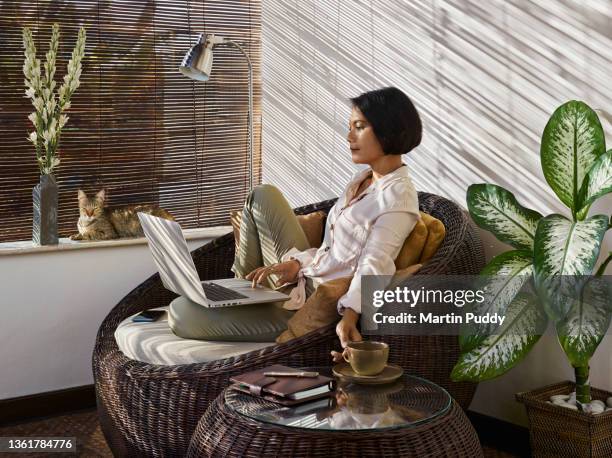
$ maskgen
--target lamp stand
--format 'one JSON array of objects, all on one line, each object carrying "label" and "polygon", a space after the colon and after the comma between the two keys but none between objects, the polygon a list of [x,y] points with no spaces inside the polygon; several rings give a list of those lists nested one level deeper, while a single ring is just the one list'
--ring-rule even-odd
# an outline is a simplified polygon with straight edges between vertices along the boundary
[{"label": "lamp stand", "polygon": [[248,101],[249,105],[248,109],[249,123],[249,138],[248,142],[249,164],[249,193],[253,190],[254,159],[253,156],[253,85],[252,64],[250,58],[243,48],[239,44],[227,39],[224,39],[223,43],[231,45],[235,47],[243,54],[247,61],[248,67]]}]

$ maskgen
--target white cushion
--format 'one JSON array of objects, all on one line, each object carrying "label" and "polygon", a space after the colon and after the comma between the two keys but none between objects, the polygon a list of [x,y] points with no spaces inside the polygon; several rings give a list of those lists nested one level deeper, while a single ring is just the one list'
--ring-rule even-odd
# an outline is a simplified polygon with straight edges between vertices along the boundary
[{"label": "white cushion", "polygon": [[[276,344],[272,342],[227,342],[186,339],[176,336],[169,327],[166,315],[155,322],[133,322],[132,317],[128,317],[120,323],[114,334],[118,347],[128,358],[151,364],[172,365],[208,362],[235,356]],[[168,306],[154,309],[155,310],[168,310]]]}]

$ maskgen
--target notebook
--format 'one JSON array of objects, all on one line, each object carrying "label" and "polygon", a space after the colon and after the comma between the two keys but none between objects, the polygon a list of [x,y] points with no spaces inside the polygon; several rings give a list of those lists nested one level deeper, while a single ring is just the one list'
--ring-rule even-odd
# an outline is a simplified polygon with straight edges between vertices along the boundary
[{"label": "notebook", "polygon": [[231,387],[239,391],[263,398],[284,405],[292,405],[327,396],[335,390],[335,379],[321,375],[315,378],[299,377],[284,377],[278,376],[272,377],[264,376],[264,372],[301,372],[301,370],[281,365],[274,365],[235,376],[230,379]]}]

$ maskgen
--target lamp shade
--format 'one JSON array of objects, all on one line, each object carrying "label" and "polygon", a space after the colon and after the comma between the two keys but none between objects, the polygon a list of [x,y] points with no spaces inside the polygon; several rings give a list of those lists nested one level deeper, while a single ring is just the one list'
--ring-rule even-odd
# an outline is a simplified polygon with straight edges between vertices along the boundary
[{"label": "lamp shade", "polygon": [[198,42],[186,54],[179,68],[180,72],[192,79],[200,81],[206,81],[209,79],[212,67],[213,59],[213,55],[212,46],[207,43]]}]

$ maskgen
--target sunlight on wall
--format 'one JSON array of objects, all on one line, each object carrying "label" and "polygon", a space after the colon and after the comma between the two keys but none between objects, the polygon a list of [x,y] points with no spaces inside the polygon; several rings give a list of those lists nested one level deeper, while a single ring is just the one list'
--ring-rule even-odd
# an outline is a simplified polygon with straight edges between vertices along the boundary
[{"label": "sunlight on wall", "polygon": [[[612,85],[606,84],[612,71],[612,3],[603,1],[579,2],[471,1],[395,1],[263,0],[263,181],[279,186],[294,206],[337,196],[355,170],[345,139],[350,108],[346,99],[367,90],[393,84],[411,96],[424,122],[423,144],[406,157],[417,188],[449,197],[464,205],[466,187],[473,182],[493,182],[513,190],[520,202],[544,213],[563,210],[547,187],[540,168],[539,147],[541,134],[550,114],[564,101],[580,98],[594,108],[612,109]],[[610,140],[612,127],[602,120]]]}]

